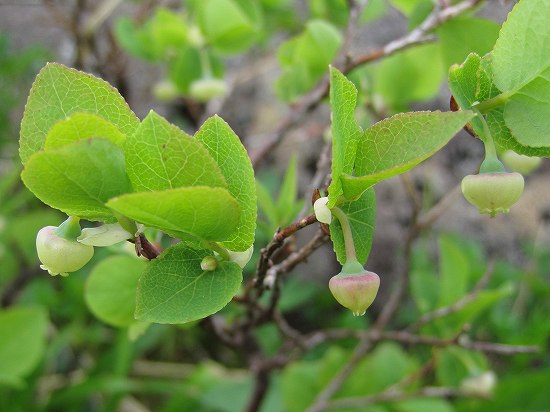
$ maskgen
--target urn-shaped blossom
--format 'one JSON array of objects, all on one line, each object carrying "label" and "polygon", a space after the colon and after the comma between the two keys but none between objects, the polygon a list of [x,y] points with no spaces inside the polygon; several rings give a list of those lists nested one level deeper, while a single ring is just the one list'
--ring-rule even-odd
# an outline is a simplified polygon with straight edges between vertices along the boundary
[{"label": "urn-shaped blossom", "polygon": [[511,206],[520,198],[524,188],[524,180],[522,175],[517,173],[496,172],[498,173],[481,173],[477,175],[469,175],[463,178],[461,185],[462,191],[466,200],[479,209],[480,213],[490,214],[492,218],[498,213],[505,213],[509,212]]},{"label": "urn-shaped blossom", "polygon": [[369,306],[372,304],[377,294],[380,284],[380,278],[376,273],[364,270],[353,273],[347,273],[345,264],[342,272],[332,277],[329,282],[329,287],[335,299],[343,306],[351,310],[355,316],[360,316],[364,314]]},{"label": "urn-shaped blossom", "polygon": [[84,266],[92,257],[94,253],[93,246],[80,243],[75,239],[71,240],[60,236],[57,232],[58,227],[52,226],[46,226],[38,232],[36,240],[36,247],[38,256],[42,264],[41,268],[48,271],[53,276],[58,275],[67,276],[69,272],[73,272],[78,270]]},{"label": "urn-shaped blossom", "polygon": [[36,246],[38,257],[42,263],[41,268],[48,271],[53,276],[58,275],[67,276],[69,272],[73,272],[78,270],[84,266],[92,257],[94,253],[94,248],[90,245],[86,245],[78,242],[77,237],[81,234],[81,230],[78,217],[71,216],[58,227],[52,226],[48,226],[43,228],[38,232],[36,240]]},{"label": "urn-shaped blossom", "polygon": [[190,86],[189,92],[192,97],[201,102],[207,102],[217,97],[222,96],[227,93],[228,89],[226,84],[224,80],[220,79],[210,78],[203,78],[198,80],[193,81]]}]

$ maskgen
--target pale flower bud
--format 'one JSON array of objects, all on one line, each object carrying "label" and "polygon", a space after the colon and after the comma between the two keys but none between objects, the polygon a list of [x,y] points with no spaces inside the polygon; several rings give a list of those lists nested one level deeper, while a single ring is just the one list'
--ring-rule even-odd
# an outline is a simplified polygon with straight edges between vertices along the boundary
[{"label": "pale flower bud", "polygon": [[313,206],[315,215],[318,221],[326,224],[330,224],[332,220],[332,214],[330,210],[327,205],[328,201],[328,197],[321,197],[315,201]]},{"label": "pale flower bud", "polygon": [[523,192],[524,186],[524,180],[522,175],[518,173],[511,173],[499,172],[497,173],[481,173],[477,175],[469,175],[463,178],[461,185],[462,191],[466,200],[479,209],[480,213],[486,213],[493,217],[498,213],[505,213],[509,212],[511,206],[518,201]]},{"label": "pale flower bud", "polygon": [[75,240],[69,240],[60,236],[56,233],[57,227],[53,226],[48,226],[43,228],[38,232],[36,240],[36,247],[38,256],[42,264],[41,269],[46,270],[53,276],[57,275],[68,276],[68,273],[76,271],[83,267],[92,257],[94,253],[93,246],[81,244]]}]

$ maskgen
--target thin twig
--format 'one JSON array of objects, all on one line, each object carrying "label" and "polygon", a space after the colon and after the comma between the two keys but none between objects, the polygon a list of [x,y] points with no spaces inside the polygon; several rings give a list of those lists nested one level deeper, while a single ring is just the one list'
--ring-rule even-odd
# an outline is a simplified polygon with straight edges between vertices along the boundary
[{"label": "thin twig", "polygon": [[267,246],[261,250],[261,253],[256,272],[255,283],[258,288],[263,288],[263,282],[267,271],[271,263],[271,259],[277,250],[279,250],[283,245],[285,240],[299,230],[318,221],[313,213],[310,215],[301,219],[285,228],[276,232],[273,238]]},{"label": "thin twig", "polygon": [[333,401],[324,405],[324,408],[317,410],[318,412],[333,409],[360,408],[380,402],[393,402],[423,397],[434,398],[452,398],[462,395],[458,388],[444,387],[425,387],[412,392],[407,392],[391,390],[372,395],[360,397],[346,398]]}]

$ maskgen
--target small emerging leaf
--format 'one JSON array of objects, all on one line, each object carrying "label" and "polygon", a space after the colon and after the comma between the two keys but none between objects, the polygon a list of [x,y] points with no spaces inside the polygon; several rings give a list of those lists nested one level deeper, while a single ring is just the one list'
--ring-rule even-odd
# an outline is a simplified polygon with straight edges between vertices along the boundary
[{"label": "small emerging leaf", "polygon": [[118,146],[122,147],[126,137],[114,124],[95,114],[77,112],[67,118],[55,123],[46,136],[45,147],[46,150],[65,146],[78,140],[96,137],[104,138],[109,140]]}]

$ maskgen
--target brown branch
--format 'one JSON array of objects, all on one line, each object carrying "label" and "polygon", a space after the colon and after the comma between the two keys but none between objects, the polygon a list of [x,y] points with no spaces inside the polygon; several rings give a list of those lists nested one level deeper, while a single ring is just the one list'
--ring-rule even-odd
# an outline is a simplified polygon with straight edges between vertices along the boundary
[{"label": "brown branch", "polygon": [[290,254],[285,260],[278,264],[273,266],[268,270],[264,279],[264,286],[274,284],[280,274],[288,273],[290,271],[297,265],[305,260],[316,250],[321,246],[328,241],[328,237],[324,231],[319,230],[313,238],[299,250]]},{"label": "brown branch", "polygon": [[273,238],[267,246],[261,250],[261,253],[256,272],[255,281],[256,286],[261,289],[263,288],[263,282],[267,271],[271,264],[271,259],[277,250],[279,250],[283,245],[285,240],[301,229],[318,221],[313,213],[310,215],[301,219],[276,233]]}]

